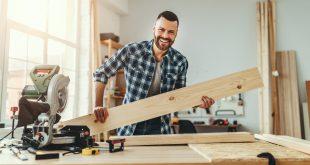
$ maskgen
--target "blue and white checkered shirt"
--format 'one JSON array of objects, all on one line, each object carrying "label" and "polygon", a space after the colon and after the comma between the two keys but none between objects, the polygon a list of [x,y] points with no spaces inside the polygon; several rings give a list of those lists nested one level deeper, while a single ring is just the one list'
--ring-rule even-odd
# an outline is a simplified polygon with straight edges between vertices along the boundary
[{"label": "blue and white checkered shirt", "polygon": [[[131,43],[126,45],[120,49],[110,58],[101,66],[93,74],[95,81],[104,83],[105,84],[107,83],[108,79],[116,74],[118,70],[123,68],[125,72],[126,88],[126,93],[123,102],[125,104],[146,98],[148,96],[148,92],[151,85],[155,70],[156,64],[155,58],[153,55],[152,48],[153,40],[149,41],[145,41],[137,43]],[[164,93],[176,89],[181,88],[186,86],[186,76],[188,65],[187,59],[180,53],[176,50],[170,47],[167,53],[163,58],[163,61],[161,65],[161,76],[160,93]],[[170,114],[167,115],[161,116],[161,134],[170,134]],[[118,129],[117,130],[119,136],[126,136],[133,135],[136,125],[135,123],[131,125],[125,126]]]}]

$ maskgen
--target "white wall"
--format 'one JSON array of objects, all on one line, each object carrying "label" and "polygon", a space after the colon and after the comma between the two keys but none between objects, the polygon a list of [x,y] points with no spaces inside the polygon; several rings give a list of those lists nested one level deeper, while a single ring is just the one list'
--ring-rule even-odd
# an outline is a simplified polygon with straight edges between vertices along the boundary
[{"label": "white wall", "polygon": [[[149,40],[153,38],[152,29],[153,23],[160,12],[166,10],[170,10],[174,12],[178,15],[180,22],[179,34],[175,43],[174,47],[184,54],[188,59],[189,63],[188,78],[188,85],[212,79],[216,77],[257,66],[256,29],[256,0],[186,0],[129,0],[128,6],[129,6],[128,15],[121,17],[120,31],[122,43],[126,43],[136,41]],[[245,93],[245,117],[240,117],[236,119],[249,130],[255,132],[259,131],[258,103],[257,90]]]},{"label": "white wall", "polygon": [[123,15],[128,14],[128,0],[100,0],[104,5],[105,6],[110,9],[117,13],[118,14]]},{"label": "white wall", "polygon": [[278,0],[277,5],[277,31],[278,35],[277,38],[277,42],[278,50],[296,50],[297,54],[297,68],[299,84],[299,88],[300,102],[306,102],[306,94],[305,81],[310,79],[310,9],[310,0]]},{"label": "white wall", "polygon": [[120,33],[120,16],[128,14],[128,0],[97,0],[98,10],[98,17],[100,33],[107,33],[111,32],[117,35],[121,34]]},{"label": "white wall", "polygon": [[100,33],[107,33],[112,32],[117,35],[121,34],[120,33],[120,18],[119,14],[116,13],[103,4],[100,4],[98,10],[99,8],[99,14],[98,20],[100,24],[99,23],[99,27]]}]

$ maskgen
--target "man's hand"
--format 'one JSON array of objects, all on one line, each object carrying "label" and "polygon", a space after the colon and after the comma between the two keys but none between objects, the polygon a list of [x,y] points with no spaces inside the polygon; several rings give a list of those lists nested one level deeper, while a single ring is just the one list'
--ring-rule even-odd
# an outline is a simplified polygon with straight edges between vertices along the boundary
[{"label": "man's hand", "polygon": [[98,106],[94,108],[94,113],[96,117],[96,120],[93,122],[97,122],[100,121],[102,123],[104,123],[106,119],[109,115],[107,109],[108,108]]},{"label": "man's hand", "polygon": [[207,96],[202,96],[201,101],[201,105],[198,107],[206,109],[211,107],[215,102],[212,98],[210,98]]}]

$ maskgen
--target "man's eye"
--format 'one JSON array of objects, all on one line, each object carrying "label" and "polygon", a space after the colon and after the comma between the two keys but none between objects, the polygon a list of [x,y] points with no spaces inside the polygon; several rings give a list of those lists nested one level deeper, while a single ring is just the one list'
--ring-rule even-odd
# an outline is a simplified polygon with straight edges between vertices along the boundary
[{"label": "man's eye", "polygon": [[161,29],[157,29],[161,32],[165,31],[162,29]]}]

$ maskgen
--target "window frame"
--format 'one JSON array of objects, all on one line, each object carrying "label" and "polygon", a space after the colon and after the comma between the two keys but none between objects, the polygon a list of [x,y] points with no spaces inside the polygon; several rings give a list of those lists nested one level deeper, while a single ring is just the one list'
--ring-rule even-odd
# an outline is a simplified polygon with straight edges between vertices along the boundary
[{"label": "window frame", "polygon": [[0,122],[4,123],[4,116],[5,116],[3,111],[5,111],[3,107],[3,99],[4,81],[4,76],[5,52],[5,48],[6,42],[5,44],[6,38],[6,28],[7,8],[7,0],[4,0],[0,1],[0,59],[1,57],[0,64],[1,68],[0,69],[0,110],[1,108],[0,115]]},{"label": "window frame", "polygon": [[42,39],[44,43],[43,52],[43,64],[47,64],[47,54],[48,40],[51,39],[57,42],[59,42],[67,46],[74,48],[76,52],[75,67],[75,79],[74,90],[75,90],[73,107],[72,114],[72,118],[77,117],[78,113],[77,110],[79,91],[77,90],[79,79],[78,75],[79,71],[80,42],[79,37],[81,26],[79,19],[81,15],[80,14],[80,10],[81,0],[77,0],[77,19],[76,23],[77,25],[76,34],[76,38],[75,43],[69,41],[50,34],[48,32],[48,17],[46,23],[46,27],[45,32],[36,29],[9,19],[7,16],[8,8],[8,0],[3,0],[1,5],[2,9],[1,16],[4,16],[0,23],[4,26],[2,30],[0,25],[0,34],[4,34],[0,39],[0,43],[3,42],[0,46],[0,51],[4,52],[0,63],[2,67],[0,70],[2,73],[0,72],[0,87],[0,106],[1,110],[0,115],[0,122],[5,123],[8,127],[11,123],[9,118],[7,118],[6,109],[7,89],[8,69],[9,53],[10,33],[11,29],[37,37]]}]

